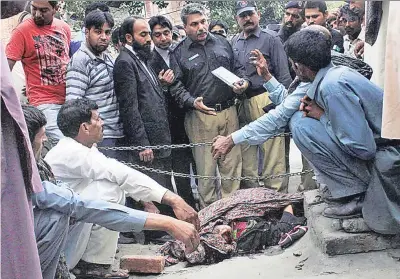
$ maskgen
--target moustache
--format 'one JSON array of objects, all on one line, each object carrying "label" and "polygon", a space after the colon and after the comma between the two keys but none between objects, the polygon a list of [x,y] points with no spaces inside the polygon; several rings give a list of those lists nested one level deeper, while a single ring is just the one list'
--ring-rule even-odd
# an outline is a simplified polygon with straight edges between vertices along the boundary
[{"label": "moustache", "polygon": [[251,22],[247,22],[243,25],[246,26],[253,25],[253,23]]}]

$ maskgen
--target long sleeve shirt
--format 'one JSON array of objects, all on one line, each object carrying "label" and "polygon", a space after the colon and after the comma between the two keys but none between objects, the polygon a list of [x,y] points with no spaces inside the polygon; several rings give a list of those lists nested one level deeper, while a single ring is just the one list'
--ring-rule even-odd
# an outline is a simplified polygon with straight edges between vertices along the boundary
[{"label": "long sleeve shirt", "polygon": [[46,209],[51,209],[74,218],[77,221],[96,224],[114,231],[125,232],[133,231],[138,232],[143,230],[148,214],[148,213],[142,211],[131,209],[121,205],[98,200],[86,199],[75,193],[71,188],[58,186],[45,180],[42,184],[43,186],[43,191],[34,193],[32,197],[32,203],[35,207],[43,210]]},{"label": "long sleeve shirt", "polygon": [[174,82],[170,87],[171,94],[180,106],[180,107],[193,108],[194,100],[198,97],[203,97],[204,104],[208,106],[213,106],[216,104],[226,102],[235,98],[232,88],[214,76],[211,72],[221,66],[234,73],[239,77],[246,79],[244,67],[235,59],[232,48],[228,41],[221,36],[215,36],[209,33],[204,45],[194,42],[188,37],[184,40],[171,51],[170,60],[170,64],[175,74],[175,78]]},{"label": "long sleeve shirt", "polygon": [[104,121],[104,138],[123,138],[123,129],[119,114],[117,98],[114,89],[114,82],[113,77],[114,63],[112,59],[107,53],[103,52],[101,57],[94,55],[87,47],[85,42],[76,53],[72,57],[67,69],[66,80],[66,100],[81,98],[86,98],[96,102],[99,107],[98,111]]},{"label": "long sleeve shirt", "polygon": [[56,179],[64,182],[71,188],[82,196],[94,199],[101,199],[118,203],[124,198],[125,193],[136,200],[147,201],[155,201],[160,203],[167,190],[152,179],[144,174],[129,167],[115,160],[105,156],[95,147],[88,148],[71,138],[66,137],[59,141],[60,142],[47,153],[45,160],[51,167]]},{"label": "long sleeve shirt", "polygon": [[292,80],[289,69],[288,59],[282,43],[278,34],[270,30],[262,30],[259,26],[253,33],[246,38],[244,36],[244,32],[240,33],[236,40],[233,41],[233,48],[236,60],[237,60],[245,67],[246,73],[252,83],[246,91],[249,97],[257,93],[261,93],[265,91],[263,86],[264,82],[263,78],[257,74],[257,70],[255,66],[250,63],[251,50],[259,49],[268,62],[269,70],[274,77],[287,88],[288,88]]},{"label": "long sleeve shirt", "polygon": [[344,66],[335,66],[331,65],[319,70],[307,93],[310,98],[315,100],[318,105],[323,108],[325,112],[320,119],[330,137],[340,146],[343,151],[350,155],[363,160],[369,160],[375,157],[376,149],[376,141],[381,139],[382,108],[383,106],[383,90],[371,82],[356,71]]},{"label": "long sleeve shirt", "polygon": [[265,89],[269,92],[269,96],[272,102],[277,105],[275,109],[271,110],[256,120],[247,125],[241,129],[232,133],[232,138],[235,144],[246,142],[252,145],[258,145],[264,142],[274,135],[284,132],[285,127],[288,125],[290,119],[295,112],[299,110],[300,103],[300,99],[305,96],[307,91],[311,84],[312,83],[300,83],[293,93],[287,96],[287,91],[283,85],[281,84],[273,77],[272,79],[264,84]]}]

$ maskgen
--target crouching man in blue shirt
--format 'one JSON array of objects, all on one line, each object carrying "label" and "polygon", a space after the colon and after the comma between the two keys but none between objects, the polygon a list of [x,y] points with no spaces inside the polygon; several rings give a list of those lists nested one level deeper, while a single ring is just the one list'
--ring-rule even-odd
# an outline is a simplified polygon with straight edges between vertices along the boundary
[{"label": "crouching man in blue shirt", "polygon": [[[314,167],[318,182],[326,184],[329,193],[326,200],[336,201],[325,209],[324,216],[340,219],[363,215],[365,221],[372,230],[385,234],[396,234],[400,232],[400,142],[381,138],[383,91],[356,71],[344,66],[332,66],[331,61],[331,41],[322,33],[314,30],[304,29],[290,37],[286,43],[285,48],[294,70],[302,82],[311,82],[310,86],[301,100],[300,111],[291,116],[290,127],[296,144],[302,153]],[[222,156],[229,151],[229,147],[251,138],[239,132],[225,139],[215,139],[213,151],[215,157]],[[254,125],[259,129],[258,136],[262,134],[262,125]],[[261,118],[248,125],[260,124]]]},{"label": "crouching man in blue shirt", "polygon": [[[158,214],[154,214],[131,209],[121,205],[100,200],[91,200],[81,197],[70,188],[65,185],[55,185],[61,183],[55,179],[50,167],[41,157],[43,142],[47,140],[45,132],[46,119],[43,113],[33,106],[24,105],[23,111],[27,125],[30,139],[42,182],[44,191],[32,194],[32,203],[34,207],[34,227],[39,254],[43,279],[55,279],[56,268],[59,263],[60,254],[64,250],[69,229],[70,217],[79,222],[93,223],[114,231],[127,232],[133,231],[138,232],[144,230],[162,230],[167,232],[177,239],[184,242],[188,252],[194,251],[199,243],[199,237],[194,225],[171,217]],[[114,276],[111,278],[128,278],[126,271],[117,271],[118,274],[110,270],[103,270],[101,275],[105,277]]]}]

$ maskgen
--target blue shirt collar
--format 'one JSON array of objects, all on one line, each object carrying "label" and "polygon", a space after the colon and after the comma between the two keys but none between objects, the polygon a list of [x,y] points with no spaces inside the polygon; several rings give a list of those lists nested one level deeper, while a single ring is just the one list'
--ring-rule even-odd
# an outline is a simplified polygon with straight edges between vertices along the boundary
[{"label": "blue shirt collar", "polygon": [[307,92],[308,93],[306,93],[309,98],[314,99],[315,97],[315,95],[319,85],[326,74],[334,65],[331,62],[328,66],[319,70],[315,78]]}]

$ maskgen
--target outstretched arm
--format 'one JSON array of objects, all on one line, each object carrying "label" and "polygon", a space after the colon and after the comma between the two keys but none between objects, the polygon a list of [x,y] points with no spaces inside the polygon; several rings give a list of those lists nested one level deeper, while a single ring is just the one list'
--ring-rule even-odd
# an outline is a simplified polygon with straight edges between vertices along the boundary
[{"label": "outstretched arm", "polygon": [[148,213],[128,208],[119,204],[111,203],[100,200],[90,200],[81,197],[68,187],[61,187],[46,181],[43,184],[44,191],[37,193],[33,193],[32,200],[33,205],[41,209],[51,209],[75,218],[79,221],[84,222],[97,224],[111,230],[123,232],[149,230],[162,230],[167,232],[177,239],[185,243],[187,251],[189,253],[195,250],[199,243],[199,237],[193,225],[170,217],[161,215]]}]

